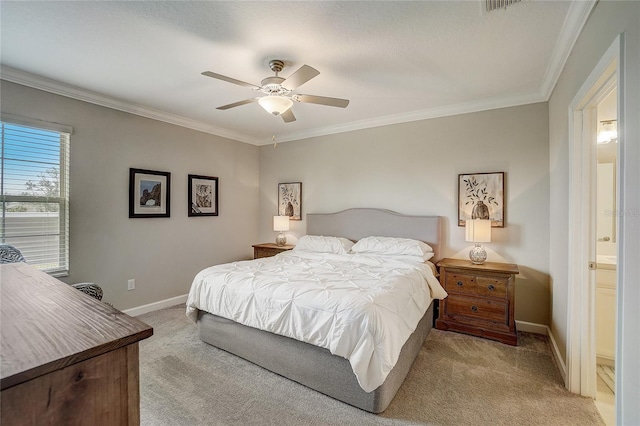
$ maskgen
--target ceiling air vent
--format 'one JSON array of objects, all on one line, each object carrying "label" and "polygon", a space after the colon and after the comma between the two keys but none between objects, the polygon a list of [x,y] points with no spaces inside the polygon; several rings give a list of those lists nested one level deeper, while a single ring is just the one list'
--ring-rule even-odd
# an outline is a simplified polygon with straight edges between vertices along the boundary
[{"label": "ceiling air vent", "polygon": [[485,0],[486,2],[486,8],[487,12],[489,12],[502,8],[506,9],[509,6],[516,3],[520,2],[522,0]]}]

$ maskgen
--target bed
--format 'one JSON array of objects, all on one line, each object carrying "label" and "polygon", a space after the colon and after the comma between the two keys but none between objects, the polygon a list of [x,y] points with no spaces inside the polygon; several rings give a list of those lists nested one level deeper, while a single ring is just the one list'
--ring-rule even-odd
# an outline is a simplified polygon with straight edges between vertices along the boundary
[{"label": "bed", "polygon": [[[387,368],[382,377],[366,378],[354,361],[354,356],[349,359],[331,353],[342,353],[327,339],[318,337],[319,346],[305,342],[296,336],[287,337],[287,333],[276,334],[243,324],[253,324],[225,312],[226,303],[221,303],[229,289],[241,291],[238,286],[222,286],[216,300],[221,310],[217,311],[200,301],[194,294],[204,294],[210,291],[196,286],[196,282],[200,283],[202,274],[209,275],[208,268],[200,273],[194,281],[187,305],[188,316],[197,321],[200,338],[207,343],[246,359],[267,369],[355,407],[377,414],[385,410],[399,389],[433,324],[434,307],[431,299],[415,303],[426,303],[416,318],[417,325],[414,330],[405,331],[409,337],[394,343],[398,353],[383,359],[392,358],[391,367]],[[441,217],[434,217],[401,215],[387,210],[371,209],[351,209],[329,214],[307,214],[307,234],[342,237],[355,241],[371,236],[409,238],[426,242],[433,250],[432,262],[438,260],[441,249]],[[289,254],[284,253],[272,261],[263,259],[246,262],[237,262],[244,274],[252,277],[261,272],[246,272],[249,263],[268,273],[275,263],[297,264],[304,253]],[[341,265],[342,258],[333,259],[327,255],[329,266]],[[399,332],[381,333],[383,339],[394,339]],[[361,346],[346,348],[347,353],[360,352]],[[217,315],[207,312],[207,309],[224,314]],[[284,331],[295,330],[295,327],[287,327]],[[215,266],[219,280],[221,272]],[[364,358],[369,359],[370,354],[365,353]],[[223,275],[232,274],[227,270]],[[363,346],[376,346],[369,343]]]}]

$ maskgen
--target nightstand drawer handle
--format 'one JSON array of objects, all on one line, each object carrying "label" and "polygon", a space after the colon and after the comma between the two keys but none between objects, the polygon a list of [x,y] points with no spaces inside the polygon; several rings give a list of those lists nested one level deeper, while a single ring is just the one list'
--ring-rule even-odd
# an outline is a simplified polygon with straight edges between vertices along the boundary
[{"label": "nightstand drawer handle", "polygon": [[495,290],[495,286],[493,284],[489,284],[487,288],[492,291]]},{"label": "nightstand drawer handle", "polygon": [[458,281],[457,284],[460,288],[461,287],[463,286],[463,282],[462,281]]},{"label": "nightstand drawer handle", "polygon": [[471,309],[473,312],[477,312],[478,309],[477,306],[476,307],[475,305],[471,307]]}]

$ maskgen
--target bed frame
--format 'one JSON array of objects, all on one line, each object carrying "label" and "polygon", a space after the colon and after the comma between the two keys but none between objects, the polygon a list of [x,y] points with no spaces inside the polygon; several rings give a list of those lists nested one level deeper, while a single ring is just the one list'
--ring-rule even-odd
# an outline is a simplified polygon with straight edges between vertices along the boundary
[{"label": "bed frame", "polygon": [[[386,409],[404,380],[433,324],[434,305],[433,301],[417,328],[404,345],[398,361],[382,385],[372,392],[364,392],[359,385],[348,360],[331,354],[329,350],[293,339],[243,325],[200,310],[198,317],[199,337],[205,342],[243,358],[271,371],[346,403],[373,413],[380,413]],[[355,240],[368,236],[391,236],[417,239],[426,242],[433,247],[435,255],[432,261],[436,262],[441,252],[441,217],[403,215],[387,210],[358,208],[329,214],[307,214],[307,234],[344,237]]]}]

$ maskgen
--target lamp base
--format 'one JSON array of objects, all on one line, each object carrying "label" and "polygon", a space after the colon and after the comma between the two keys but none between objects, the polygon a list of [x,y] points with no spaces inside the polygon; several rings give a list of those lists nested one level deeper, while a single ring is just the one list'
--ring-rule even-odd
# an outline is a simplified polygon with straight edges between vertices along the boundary
[{"label": "lamp base", "polygon": [[280,232],[277,237],[276,239],[276,243],[278,246],[282,246],[286,245],[286,237],[283,232]]},{"label": "lamp base", "polygon": [[469,252],[469,257],[471,260],[473,264],[483,264],[487,258],[487,253],[485,249],[480,244],[476,244],[474,248]]}]

